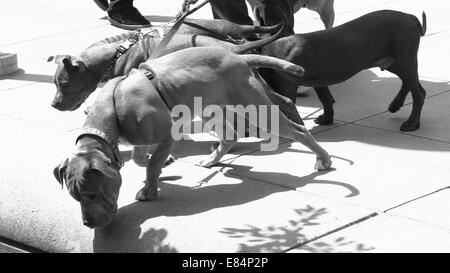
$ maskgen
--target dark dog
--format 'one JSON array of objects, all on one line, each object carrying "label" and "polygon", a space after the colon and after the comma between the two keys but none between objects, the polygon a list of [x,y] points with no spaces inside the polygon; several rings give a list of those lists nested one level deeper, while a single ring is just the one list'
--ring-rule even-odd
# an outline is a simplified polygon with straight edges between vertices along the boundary
[{"label": "dark dog", "polygon": [[[224,49],[209,47],[201,47],[181,50],[141,64],[138,69],[133,69],[129,74],[109,81],[97,98],[89,113],[83,126],[83,130],[77,139],[76,152],[54,169],[54,175],[61,184],[65,183],[71,195],[80,202],[84,224],[89,227],[99,227],[107,224],[116,210],[121,182],[120,170],[121,162],[117,146],[119,140],[137,146],[158,145],[147,164],[145,186],[137,193],[136,200],[152,200],[157,196],[158,182],[162,166],[173,148],[175,142],[172,131],[173,122],[171,112],[175,106],[183,106],[194,111],[193,115],[198,115],[194,101],[194,97],[202,97],[204,105],[215,105],[226,110],[228,105],[258,106],[269,106],[273,105],[268,95],[267,85],[252,73],[251,67],[269,67],[280,70],[298,77],[304,73],[302,68],[286,61],[271,57],[256,55],[237,55]],[[268,131],[283,137],[301,142],[316,154],[316,169],[321,170],[329,169],[332,163],[329,155],[314,139],[304,126],[299,125],[280,114],[278,119],[266,127]],[[236,140],[224,139],[222,134],[222,140],[218,148],[204,161],[205,166],[215,164],[234,144]],[[278,132],[271,130],[278,125]]]},{"label": "dark dog", "polygon": [[[334,100],[327,86],[341,82],[346,80],[362,70],[374,67],[385,69],[397,75],[402,81],[402,87],[388,108],[390,112],[396,112],[402,107],[409,90],[411,91],[413,102],[412,112],[407,121],[402,124],[400,131],[414,131],[420,127],[420,116],[426,93],[419,81],[417,55],[421,36],[426,33],[426,16],[423,12],[423,26],[415,16],[391,10],[373,12],[331,29],[303,34],[298,34],[282,38],[263,48],[263,54],[284,59],[304,67],[306,72],[297,82],[303,86],[313,86],[324,108],[324,113],[315,122],[319,124],[329,124],[333,122],[333,106]],[[298,85],[280,78],[278,71],[263,71],[262,73],[275,90],[295,101]]]}]

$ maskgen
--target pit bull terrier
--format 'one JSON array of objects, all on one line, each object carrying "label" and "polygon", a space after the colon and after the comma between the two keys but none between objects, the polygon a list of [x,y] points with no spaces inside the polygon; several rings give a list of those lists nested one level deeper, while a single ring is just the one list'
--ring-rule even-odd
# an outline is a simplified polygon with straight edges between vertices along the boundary
[{"label": "pit bull terrier", "polygon": [[[423,24],[413,15],[391,10],[380,10],[363,16],[336,27],[326,30],[303,34],[298,34],[282,38],[264,47],[261,53],[286,60],[305,67],[306,72],[298,81],[301,85],[314,87],[318,97],[323,105],[324,113],[314,121],[319,124],[331,124],[334,118],[333,103],[335,102],[327,86],[341,82],[346,80],[362,70],[374,67],[385,69],[397,75],[402,81],[401,89],[390,104],[388,110],[393,113],[399,110],[403,105],[409,89],[411,91],[413,102],[412,111],[407,121],[401,125],[400,131],[414,131],[420,127],[420,116],[426,93],[418,79],[418,65],[417,56],[420,39],[426,32],[426,14],[422,14]],[[260,71],[272,87],[283,95],[295,101],[298,84],[279,78],[280,71]]]},{"label": "pit bull terrier", "polygon": [[[159,44],[162,39],[151,35],[142,37],[137,32],[128,32],[123,34],[105,39],[89,47],[77,56],[64,55],[50,56],[48,61],[54,60],[58,65],[57,69],[54,76],[54,83],[58,89],[52,102],[52,107],[62,111],[71,111],[76,110],[97,87],[99,83],[115,77],[128,73],[132,68],[136,68],[139,64],[145,61],[151,53]],[[276,34],[265,39],[237,45],[207,36],[194,34],[192,35],[178,35],[174,36],[162,54],[166,54],[184,48],[196,46],[214,46],[226,48],[236,53],[249,51],[256,48],[259,48],[277,39],[281,35],[282,23],[276,26],[279,30]],[[225,33],[225,25],[228,29],[236,27],[231,23],[229,24],[214,24],[217,26],[222,26],[221,33]],[[123,45],[128,45],[130,49],[118,58],[118,50],[122,50]],[[134,44],[130,47],[130,40],[126,39],[135,39]],[[179,31],[184,31],[180,26]]]},{"label": "pit bull terrier", "polygon": [[[106,84],[96,99],[87,116],[81,133],[77,138],[75,152],[54,169],[54,175],[61,185],[65,183],[72,197],[80,202],[84,224],[89,227],[102,227],[109,223],[117,208],[117,201],[121,184],[121,176],[119,170],[122,164],[117,146],[119,140],[134,145],[145,145],[158,144],[147,165],[145,186],[137,193],[136,199],[141,201],[152,200],[157,196],[158,184],[161,168],[175,143],[171,133],[172,123],[171,111],[175,106],[182,105],[194,110],[194,97],[202,97],[204,105],[218,105],[226,109],[226,105],[274,105],[267,96],[266,84],[252,73],[251,67],[269,67],[282,70],[296,77],[301,76],[304,72],[301,67],[276,58],[251,54],[247,55],[238,55],[224,49],[211,47],[200,47],[184,49],[143,63],[136,69],[132,69],[128,75],[113,79]],[[278,135],[300,142],[317,154],[316,169],[321,170],[329,169],[332,163],[329,154],[319,145],[305,128],[280,114]],[[235,141],[222,142],[217,149],[209,157],[216,162],[227,152]],[[268,124],[267,128],[275,128]]]}]

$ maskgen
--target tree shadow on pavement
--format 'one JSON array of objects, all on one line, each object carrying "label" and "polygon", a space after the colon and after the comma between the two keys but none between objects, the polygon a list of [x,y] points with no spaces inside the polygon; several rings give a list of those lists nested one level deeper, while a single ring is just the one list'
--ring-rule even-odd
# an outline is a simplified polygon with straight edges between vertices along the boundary
[{"label": "tree shadow on pavement", "polygon": [[[289,176],[289,187],[282,187],[262,182],[260,183],[245,177],[236,177],[227,172],[223,174],[239,181],[239,183],[225,184],[207,184],[211,179],[222,172],[216,171],[200,180],[198,187],[186,186],[180,184],[163,182],[168,180],[173,181],[181,179],[180,176],[161,177],[160,192],[157,200],[149,202],[135,202],[119,208],[111,223],[107,227],[95,230],[95,237],[93,243],[94,252],[176,252],[175,248],[164,242],[168,232],[163,229],[158,229],[154,226],[147,231],[142,228],[143,223],[152,225],[151,219],[159,217],[172,217],[193,215],[219,208],[241,205],[264,198],[274,193],[285,192],[306,184],[306,180],[314,179],[324,172],[315,172],[305,177],[297,177],[282,173],[266,173],[272,177],[283,179]],[[341,182],[316,180],[311,183],[325,183],[334,186],[342,186],[349,190],[351,196],[360,192],[350,185]],[[251,167],[239,166],[241,168],[251,169]],[[225,166],[232,168],[233,166],[229,164]]]},{"label": "tree shadow on pavement", "polygon": [[238,252],[253,253],[274,253],[283,252],[292,249],[299,249],[304,252],[321,253],[339,252],[343,251],[350,252],[364,252],[372,250],[373,248],[360,243],[349,240],[344,237],[340,237],[331,242],[319,240],[315,240],[305,243],[310,239],[304,230],[312,226],[317,226],[321,224],[321,217],[328,213],[327,208],[317,208],[307,205],[306,207],[294,210],[297,215],[296,219],[289,220],[285,225],[279,226],[270,225],[262,228],[250,225],[240,228],[233,228],[227,227],[219,232],[225,234],[231,238],[241,238],[244,242],[239,244]]}]

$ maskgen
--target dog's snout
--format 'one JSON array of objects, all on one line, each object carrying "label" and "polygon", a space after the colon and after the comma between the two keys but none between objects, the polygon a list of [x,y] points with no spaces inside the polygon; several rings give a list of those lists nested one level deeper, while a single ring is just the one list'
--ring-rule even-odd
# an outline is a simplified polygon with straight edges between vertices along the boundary
[{"label": "dog's snout", "polygon": [[92,229],[95,227],[93,224],[86,219],[83,220],[83,225],[84,225]]}]

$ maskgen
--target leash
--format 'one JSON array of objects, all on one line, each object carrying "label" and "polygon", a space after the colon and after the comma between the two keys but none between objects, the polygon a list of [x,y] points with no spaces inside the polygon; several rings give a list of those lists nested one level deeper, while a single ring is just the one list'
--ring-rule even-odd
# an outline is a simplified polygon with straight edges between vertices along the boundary
[{"label": "leash", "polygon": [[198,1],[189,1],[189,0],[184,3],[187,5],[183,5],[183,11],[176,15],[176,19],[175,23],[171,28],[165,35],[155,50],[150,54],[149,59],[149,60],[154,59],[160,56],[160,55],[173,37],[187,16],[193,13],[211,1],[212,0],[206,0],[201,3],[197,6],[191,10],[189,9],[190,5]]},{"label": "leash", "polygon": [[[187,0],[183,6],[183,10],[176,16],[176,22],[166,34],[157,47],[150,55],[146,60],[150,60],[158,58],[163,51],[174,36],[186,17],[202,7],[212,0],[206,0],[201,3],[190,11],[189,6],[195,3],[198,1]],[[145,71],[143,73],[151,83],[166,106],[170,109],[170,108],[163,96],[157,85],[156,73],[149,68]],[[194,35],[193,39],[193,43],[195,40]]]},{"label": "leash", "polygon": [[196,28],[203,31],[207,32],[209,36],[210,36],[216,39],[235,44],[241,44],[245,42],[244,40],[235,39],[233,38],[229,35],[225,35],[207,28],[192,22],[191,22],[186,21],[182,23],[191,27]]},{"label": "leash", "polygon": [[[173,37],[185,18],[212,0],[206,0],[192,10],[189,10],[190,0],[185,1],[186,6],[183,6],[183,11],[176,16],[176,22],[163,39],[158,46],[149,57],[149,59],[154,59],[158,57]],[[86,128],[82,128],[76,140],[76,144],[80,138],[85,135],[93,135],[101,138],[109,145],[114,155],[116,163],[119,167],[119,169],[123,167],[124,163],[120,155],[118,144],[107,134],[100,129],[87,127]],[[140,40],[141,36],[146,36],[149,32],[143,34],[140,30],[136,35],[128,39],[118,47],[114,60],[108,68],[107,75],[111,73],[118,58],[124,54],[130,48]],[[150,81],[155,80],[155,75],[153,71],[150,70],[143,73]],[[158,87],[154,85],[157,92],[165,104],[167,106],[168,106]],[[115,91],[118,85],[116,85],[113,91],[112,98],[114,106],[115,108]]]},{"label": "leash", "polygon": [[[212,0],[206,0],[191,10],[188,7],[198,1],[186,0],[183,6],[183,10],[178,13],[172,21],[167,23],[166,25],[170,24],[173,22],[175,22],[171,28],[164,36],[157,48],[153,51],[147,59],[153,59],[158,57],[162,52],[173,37],[178,29],[184,21],[187,16],[193,13],[211,1]],[[133,37],[126,39],[116,50],[116,53],[112,61],[108,67],[106,73],[103,75],[103,79],[108,79],[112,77],[115,65],[118,59],[124,54],[133,46],[139,41],[143,39],[148,36],[155,37],[150,34],[155,31],[161,36],[161,32],[156,28],[151,28],[144,31],[140,28]]]}]

